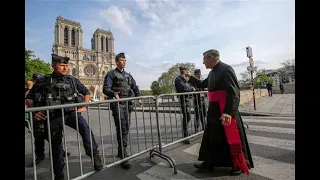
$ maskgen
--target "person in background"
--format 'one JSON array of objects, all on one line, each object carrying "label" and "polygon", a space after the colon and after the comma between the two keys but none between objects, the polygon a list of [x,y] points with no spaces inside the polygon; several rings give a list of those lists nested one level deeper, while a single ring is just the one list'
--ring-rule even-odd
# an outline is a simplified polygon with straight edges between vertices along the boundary
[{"label": "person in background", "polygon": [[[202,130],[206,129],[205,128],[205,123],[204,125],[206,115],[205,98],[205,94],[194,94],[194,105],[195,121],[194,125],[195,127],[195,131],[196,133],[200,131],[199,130],[200,123],[201,121]],[[195,69],[194,73],[194,77],[201,79],[201,70],[199,69]],[[203,88],[194,87],[195,89],[195,91],[205,91],[205,89]]]},{"label": "person in background", "polygon": [[[183,137],[188,137],[189,135],[188,129],[188,125],[191,119],[191,114],[190,107],[189,103],[190,95],[179,95],[179,100],[182,113],[183,117]],[[187,68],[183,67],[179,67],[180,73],[180,74],[175,80],[175,88],[177,93],[191,92],[195,91],[195,88],[190,85],[186,79],[188,73],[189,75],[189,71]],[[185,144],[189,144],[191,143],[189,139],[188,139],[184,141]]]}]

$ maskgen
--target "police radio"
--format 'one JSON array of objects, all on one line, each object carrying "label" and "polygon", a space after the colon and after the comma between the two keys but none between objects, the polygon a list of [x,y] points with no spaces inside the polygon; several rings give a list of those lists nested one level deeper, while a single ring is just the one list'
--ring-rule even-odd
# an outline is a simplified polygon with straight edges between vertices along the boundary
[{"label": "police radio", "polygon": [[75,99],[75,103],[80,103],[84,102],[82,94],[79,93],[77,89],[76,85],[73,78],[70,79],[72,79],[72,83],[74,90],[74,95],[73,95]]}]

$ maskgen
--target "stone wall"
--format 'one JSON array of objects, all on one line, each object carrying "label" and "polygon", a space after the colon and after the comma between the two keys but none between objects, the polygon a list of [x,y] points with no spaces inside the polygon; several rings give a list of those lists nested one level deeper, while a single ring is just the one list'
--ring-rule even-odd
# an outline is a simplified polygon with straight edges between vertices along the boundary
[{"label": "stone wall", "polygon": [[[295,93],[295,83],[286,83],[284,84],[283,85],[285,91],[284,94],[290,94]],[[274,86],[272,90],[273,94],[280,94],[280,90],[279,86]]]},{"label": "stone wall", "polygon": [[[252,90],[242,90],[244,91],[240,91],[240,104],[244,104],[244,103],[252,101],[253,95]],[[255,99],[262,98],[260,97],[268,96],[268,92],[267,89],[255,89]]]}]

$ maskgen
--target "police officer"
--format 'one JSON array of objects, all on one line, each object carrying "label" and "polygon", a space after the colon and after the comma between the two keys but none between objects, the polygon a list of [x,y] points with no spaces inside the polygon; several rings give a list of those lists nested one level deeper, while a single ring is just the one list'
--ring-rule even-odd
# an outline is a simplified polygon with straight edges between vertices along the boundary
[{"label": "police officer", "polygon": [[[201,121],[202,129],[203,131],[205,127],[204,125],[204,121],[206,116],[205,99],[205,95],[201,94],[195,94],[194,97],[194,104],[195,110],[194,108],[195,114],[195,118],[196,116],[195,123],[195,130],[196,134],[199,130],[199,126],[200,124],[199,120]],[[199,80],[201,77],[201,70],[199,69],[195,69],[194,72],[194,76],[198,78]],[[204,91],[204,89],[200,88],[194,87],[196,91]]]},{"label": "police officer", "polygon": [[[116,68],[112,70],[107,73],[104,80],[103,93],[110,99],[115,99],[126,98],[136,96],[140,96],[139,89],[135,81],[131,75],[124,70],[126,63],[126,58],[124,53],[119,53],[115,58]],[[128,133],[130,124],[130,114],[132,110],[133,103],[134,102],[130,101],[127,107],[127,102],[124,101],[119,103],[112,103],[110,104],[115,123],[117,136],[118,146],[118,156],[122,159],[131,156],[127,152],[128,137]],[[129,168],[130,166],[129,162],[127,161],[120,165],[124,168]],[[121,143],[120,131],[119,118],[121,122],[122,141]],[[142,104],[142,100],[138,100],[139,104]]]},{"label": "police officer", "polygon": [[34,73],[32,77],[32,80],[28,81],[26,84],[27,86],[25,90],[25,98],[33,86],[39,79],[43,77],[44,76],[40,73]]},{"label": "police officer", "polygon": [[[36,164],[36,165],[43,161],[45,157],[45,147],[44,149],[45,144],[45,140],[47,140],[48,141],[46,133],[44,131],[44,125],[45,125],[44,121],[33,121],[33,126],[35,142],[34,141],[35,146]],[[41,73],[34,73],[32,77],[32,80],[27,82],[27,87],[25,93],[25,98],[31,89],[32,89],[33,85],[40,81],[38,80],[44,77],[43,76]],[[29,122],[30,120],[29,113],[26,113],[26,118]],[[25,126],[29,129],[28,124],[25,120]],[[69,156],[70,154],[68,151],[67,155]]]},{"label": "police officer", "polygon": [[[33,86],[28,95],[26,100],[28,107],[49,106],[53,105],[78,103],[82,102],[81,93],[84,97],[84,101],[88,103],[90,91],[77,79],[72,76],[68,75],[68,64],[69,58],[52,54],[52,63],[53,73],[47,75],[39,80],[39,82]],[[102,169],[103,165],[99,154],[98,147],[93,134],[90,130],[86,121],[80,113],[85,111],[87,107],[79,107],[75,113],[74,108],[65,108],[64,110],[65,124],[76,130],[76,112],[78,117],[78,124],[80,135],[82,136],[85,152],[89,156],[93,155],[94,169],[98,171]],[[49,111],[50,123],[53,161],[53,169],[55,176],[55,180],[64,180],[64,176],[63,169],[65,165],[64,158],[64,152],[62,148],[62,118],[61,109]],[[37,112],[34,114],[35,120],[39,121],[44,120],[46,123],[46,116],[45,112]],[[91,152],[90,134],[92,138],[92,146],[93,152]],[[44,129],[48,132],[47,128]]]},{"label": "police officer", "polygon": [[[189,136],[188,129],[188,125],[190,121],[191,117],[190,107],[189,102],[190,96],[188,95],[180,95],[179,98],[180,106],[182,111],[183,117],[183,137],[185,137]],[[175,88],[177,93],[191,92],[196,90],[194,89],[196,88],[192,87],[188,82],[187,84],[186,76],[189,72],[187,68],[183,67],[179,67],[180,73],[180,74],[175,80]],[[191,143],[189,139],[184,141],[185,144],[189,144]]]},{"label": "police officer", "polygon": [[[45,139],[46,139],[44,133],[44,124],[43,122],[35,121],[33,122],[33,126],[35,142],[34,141],[35,146],[36,164],[39,164],[45,157],[44,151]],[[27,86],[25,90],[25,98],[29,92],[32,88],[34,84],[38,82],[39,79],[43,77],[44,76],[40,73],[34,73],[32,76],[32,80],[28,81],[26,84]],[[27,116],[27,120],[30,121],[30,118],[28,113],[25,115]],[[29,129],[28,124],[25,120],[25,126]],[[30,124],[31,126],[31,123]]]}]

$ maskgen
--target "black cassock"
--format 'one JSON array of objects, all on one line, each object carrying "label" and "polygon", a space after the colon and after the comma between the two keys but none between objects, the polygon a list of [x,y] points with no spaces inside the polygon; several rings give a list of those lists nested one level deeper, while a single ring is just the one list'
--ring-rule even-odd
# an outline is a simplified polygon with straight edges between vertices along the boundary
[{"label": "black cassock", "polygon": [[[189,83],[197,87],[202,88],[208,88],[208,94],[223,90],[226,93],[225,104],[223,112],[232,116],[235,120],[239,133],[241,141],[243,154],[249,169],[254,167],[245,131],[241,117],[239,113],[238,108],[240,100],[240,91],[236,76],[232,67],[220,61],[210,72],[208,76],[205,80],[201,81],[196,78],[191,76],[189,80]],[[211,161],[213,167],[234,167],[229,144],[227,140],[225,129],[221,122],[220,118],[222,114],[218,102],[210,102],[207,114],[207,128],[205,129],[199,153],[198,161]]]}]

